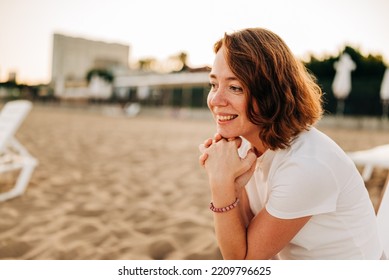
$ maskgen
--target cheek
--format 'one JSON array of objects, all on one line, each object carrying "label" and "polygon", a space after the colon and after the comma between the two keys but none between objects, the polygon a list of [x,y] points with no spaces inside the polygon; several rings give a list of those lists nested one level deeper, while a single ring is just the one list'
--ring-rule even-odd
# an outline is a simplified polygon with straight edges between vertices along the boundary
[{"label": "cheek", "polygon": [[259,112],[258,106],[256,101],[255,100],[247,101],[247,97],[245,101],[242,105],[242,110],[244,110],[246,118],[248,119],[248,117],[247,113],[249,108],[254,111],[254,113],[256,116]]},{"label": "cheek", "polygon": [[237,103],[237,107],[239,107],[239,111],[243,113],[242,114],[246,117],[247,117],[247,103],[246,98],[243,99],[239,101],[241,102]]}]

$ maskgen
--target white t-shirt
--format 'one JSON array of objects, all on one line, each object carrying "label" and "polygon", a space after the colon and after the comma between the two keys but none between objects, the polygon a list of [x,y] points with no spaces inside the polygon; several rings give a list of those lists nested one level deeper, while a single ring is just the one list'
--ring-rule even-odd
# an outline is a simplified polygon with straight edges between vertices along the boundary
[{"label": "white t-shirt", "polygon": [[[267,150],[262,156],[258,158],[255,172],[246,187],[251,209],[255,216],[263,207],[274,217],[285,219],[289,219],[307,216],[313,216],[308,222],[277,256],[282,259],[379,259],[383,252],[378,236],[376,218],[373,207],[363,181],[355,165],[335,142],[313,127],[308,131],[304,131],[294,140],[289,148],[275,151]],[[239,152],[242,157],[251,145],[245,140]]]}]

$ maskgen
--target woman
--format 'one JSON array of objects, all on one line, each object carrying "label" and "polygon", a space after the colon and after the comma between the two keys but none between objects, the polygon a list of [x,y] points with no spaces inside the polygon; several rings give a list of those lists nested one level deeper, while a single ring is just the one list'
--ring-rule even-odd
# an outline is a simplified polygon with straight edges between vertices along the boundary
[{"label": "woman", "polygon": [[322,115],[322,94],[320,89],[301,63],[297,61],[281,38],[270,31],[258,28],[250,28],[225,36],[214,45],[216,55],[210,75],[211,89],[208,96],[208,105],[217,124],[217,134],[200,145],[200,163],[208,174],[212,200],[210,208],[214,213],[215,233],[224,259],[379,259],[383,252],[378,238],[375,214],[363,181],[352,161],[333,141],[313,127]]}]

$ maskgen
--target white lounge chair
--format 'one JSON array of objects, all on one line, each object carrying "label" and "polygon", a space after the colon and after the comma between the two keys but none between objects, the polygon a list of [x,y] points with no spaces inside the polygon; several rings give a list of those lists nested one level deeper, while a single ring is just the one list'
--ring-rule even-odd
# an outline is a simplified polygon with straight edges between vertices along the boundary
[{"label": "white lounge chair", "polygon": [[371,149],[347,153],[356,165],[364,166],[362,173],[363,179],[366,181],[370,179],[374,167],[379,167],[389,169],[389,145],[383,145],[375,147]]},{"label": "white lounge chair", "polygon": [[6,192],[0,192],[0,202],[10,199],[22,194],[25,190],[34,169],[38,162],[35,158],[31,156],[25,147],[16,140],[15,135],[16,132],[32,107],[32,102],[25,100],[20,100],[16,101],[11,101],[6,103],[0,112],[0,176],[4,173],[16,170],[20,170],[14,186]]},{"label": "white lounge chair", "polygon": [[[353,152],[348,154],[353,161],[357,165],[364,166],[362,173],[362,175],[365,181],[369,180],[371,176],[374,167],[379,167],[389,169],[389,145],[383,145],[367,150]],[[389,193],[389,174],[386,181],[382,192],[381,199],[377,213],[377,220],[380,237],[383,245],[386,258],[389,258]]]}]

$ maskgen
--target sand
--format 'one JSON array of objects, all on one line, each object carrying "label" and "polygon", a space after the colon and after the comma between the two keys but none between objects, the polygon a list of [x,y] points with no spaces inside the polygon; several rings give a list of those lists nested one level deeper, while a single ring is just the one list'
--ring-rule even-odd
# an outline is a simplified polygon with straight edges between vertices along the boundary
[{"label": "sand", "polygon": [[[212,214],[208,208],[210,197],[206,174],[198,165],[198,144],[214,133],[214,123],[208,119],[193,119],[140,115],[134,118],[75,109],[35,106],[17,133],[17,138],[39,161],[26,192],[21,196],[0,204],[0,259],[154,259],[221,259],[214,236]],[[322,129],[345,149],[349,151],[371,147],[389,142],[389,132],[355,130],[324,127]],[[373,202],[377,203],[381,189],[387,174],[387,170],[375,170],[372,179],[366,184]],[[15,176],[0,174],[0,188],[10,184]]]}]

